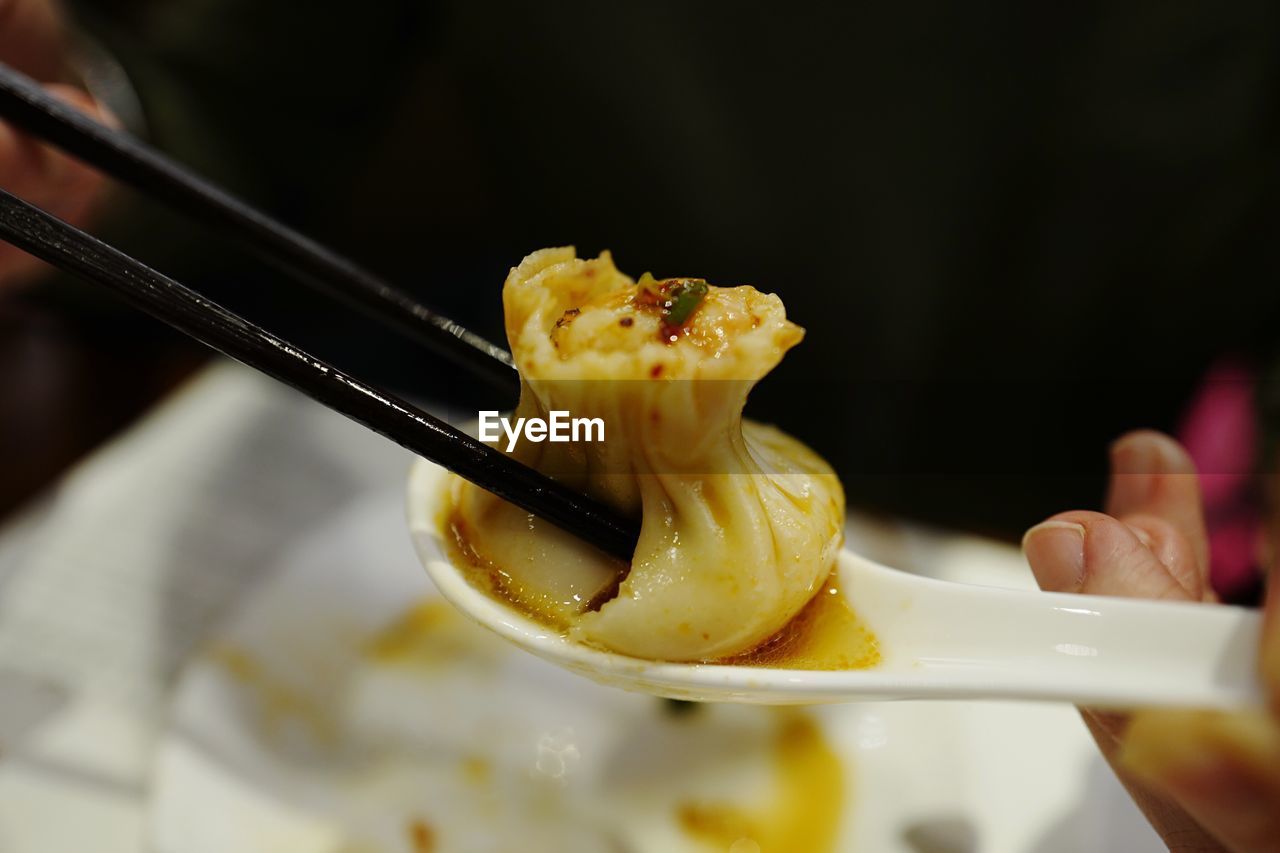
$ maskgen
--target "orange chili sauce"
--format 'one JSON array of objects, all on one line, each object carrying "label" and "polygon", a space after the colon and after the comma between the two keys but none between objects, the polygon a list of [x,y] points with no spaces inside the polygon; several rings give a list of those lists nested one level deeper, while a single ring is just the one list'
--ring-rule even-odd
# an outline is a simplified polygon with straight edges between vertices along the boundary
[{"label": "orange chili sauce", "polygon": [[[846,670],[872,668],[882,660],[877,637],[860,619],[840,590],[834,570],[811,600],[779,631],[748,652],[703,662],[717,664],[803,670]],[[446,507],[441,522],[450,561],[465,574],[472,585],[542,624],[560,631],[569,628],[560,618],[531,606],[516,594],[511,576],[482,555],[469,536],[468,525],[452,505]]]},{"label": "orange chili sauce", "polygon": [[778,632],[750,651],[716,661],[721,664],[809,670],[846,670],[872,668],[881,662],[881,654],[876,636],[860,619],[840,590],[834,568],[823,586],[805,606]]}]

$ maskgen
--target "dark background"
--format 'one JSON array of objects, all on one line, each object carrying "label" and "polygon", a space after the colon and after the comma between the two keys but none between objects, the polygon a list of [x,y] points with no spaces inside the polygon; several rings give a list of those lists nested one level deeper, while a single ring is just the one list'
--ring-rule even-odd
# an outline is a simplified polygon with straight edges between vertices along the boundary
[{"label": "dark background", "polygon": [[[1010,536],[1053,511],[1099,504],[1107,442],[1132,427],[1172,429],[1208,366],[1229,353],[1266,370],[1280,354],[1276,192],[1280,154],[1280,5],[1250,0],[1203,3],[952,3],[513,2],[161,0],[78,4],[79,20],[125,64],[145,108],[150,141],[312,235],[329,242],[466,325],[501,340],[500,290],[507,268],[538,247],[574,243],[583,254],[610,248],[623,271],[751,284],[780,294],[809,337],[755,393],[749,412],[803,437],[839,468],[852,505]],[[128,250],[345,367],[431,399],[501,405],[444,364],[299,288],[188,225],[125,195],[99,230]],[[25,297],[68,325],[83,324],[167,363],[188,350],[145,319],[133,319],[75,285],[64,283]]]}]

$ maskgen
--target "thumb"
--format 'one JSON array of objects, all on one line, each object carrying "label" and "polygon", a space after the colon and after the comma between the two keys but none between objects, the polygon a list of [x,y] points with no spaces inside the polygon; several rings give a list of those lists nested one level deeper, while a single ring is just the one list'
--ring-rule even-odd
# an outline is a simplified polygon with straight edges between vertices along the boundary
[{"label": "thumb", "polygon": [[1029,529],[1023,539],[1023,550],[1039,585],[1047,591],[1130,597],[1188,599],[1188,593],[1177,581],[1149,545],[1151,537],[1139,527],[1132,527],[1102,513],[1077,511],[1060,514]]}]

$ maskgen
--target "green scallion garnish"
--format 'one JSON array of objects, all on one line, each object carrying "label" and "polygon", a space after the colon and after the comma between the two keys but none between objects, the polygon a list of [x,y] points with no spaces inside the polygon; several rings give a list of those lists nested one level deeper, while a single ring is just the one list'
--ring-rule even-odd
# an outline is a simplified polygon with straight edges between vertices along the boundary
[{"label": "green scallion garnish", "polygon": [[683,325],[702,302],[708,291],[708,285],[705,280],[697,279],[687,279],[673,284],[666,295],[666,306],[664,307],[665,321],[667,325],[678,327]]}]

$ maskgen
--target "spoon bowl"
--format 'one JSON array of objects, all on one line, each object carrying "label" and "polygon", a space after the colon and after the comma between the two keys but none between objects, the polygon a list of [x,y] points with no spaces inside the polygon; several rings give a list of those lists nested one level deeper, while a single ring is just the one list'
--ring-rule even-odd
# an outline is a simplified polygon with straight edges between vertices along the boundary
[{"label": "spoon bowl", "polygon": [[1261,620],[1256,612],[1240,607],[1036,592],[970,585],[925,578],[883,566],[843,549],[838,558],[838,584],[864,623],[877,635],[882,659],[872,668],[834,671],[641,660],[575,642],[476,588],[449,560],[439,520],[444,512],[446,471],[421,459],[410,473],[407,514],[414,545],[428,573],[444,597],[472,619],[539,657],[605,684],[677,699],[782,705],[894,699],[1018,699],[1069,702],[1099,707],[1172,706],[1231,708],[1262,705],[1262,693],[1256,673]]}]

